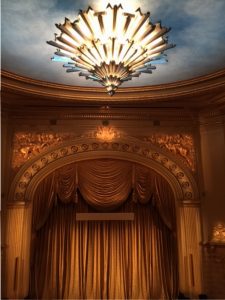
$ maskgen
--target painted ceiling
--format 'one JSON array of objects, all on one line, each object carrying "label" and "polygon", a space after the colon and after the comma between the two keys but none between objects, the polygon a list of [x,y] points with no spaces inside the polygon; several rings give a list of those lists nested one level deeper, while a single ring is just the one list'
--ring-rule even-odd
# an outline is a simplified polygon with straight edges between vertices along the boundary
[{"label": "painted ceiling", "polygon": [[131,0],[127,1],[121,0],[56,0],[2,0],[2,36],[1,41],[2,69],[35,79],[64,84],[80,86],[99,86],[98,84],[72,73],[66,73],[61,63],[50,61],[55,49],[45,42],[54,39],[54,33],[59,33],[54,23],[64,23],[64,17],[68,17],[71,21],[75,20],[80,9],[85,10],[90,6],[96,10],[102,11],[109,2],[113,4],[122,4],[123,8],[130,12],[140,7],[143,13],[150,11],[151,22],[161,21],[163,26],[173,27],[169,34],[169,42],[176,44],[176,47],[167,51],[168,63],[155,66],[158,68],[151,74],[143,74],[138,78],[124,84],[122,86],[146,86],[174,82],[208,74],[225,67],[225,0]]}]

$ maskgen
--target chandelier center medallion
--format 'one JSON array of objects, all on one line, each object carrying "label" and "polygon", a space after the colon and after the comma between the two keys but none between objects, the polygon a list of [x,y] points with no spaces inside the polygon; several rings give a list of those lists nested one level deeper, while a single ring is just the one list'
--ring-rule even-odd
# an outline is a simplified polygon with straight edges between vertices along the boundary
[{"label": "chandelier center medallion", "polygon": [[63,62],[67,72],[79,72],[79,75],[97,82],[106,88],[109,95],[112,96],[120,85],[124,82],[130,80],[135,77],[139,77],[141,73],[146,73],[150,74],[156,68],[154,64],[167,62],[166,56],[164,51],[176,45],[169,44],[166,35],[171,28],[162,27],[160,22],[153,24],[150,20],[150,13],[143,14],[140,8],[132,13],[125,12],[121,4],[112,6],[109,3],[104,11],[95,11],[90,7],[85,11],[80,11],[77,18],[73,23],[66,17],[64,24],[56,24],[56,26],[61,32],[59,35],[55,34],[55,40],[46,42],[58,49],[51,60],[56,61]]}]

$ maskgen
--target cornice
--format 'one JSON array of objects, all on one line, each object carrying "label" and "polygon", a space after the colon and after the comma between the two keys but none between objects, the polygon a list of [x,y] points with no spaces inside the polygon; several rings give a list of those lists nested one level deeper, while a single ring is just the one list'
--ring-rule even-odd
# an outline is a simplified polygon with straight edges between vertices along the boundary
[{"label": "cornice", "polygon": [[172,83],[159,85],[138,87],[120,88],[114,96],[110,97],[106,94],[105,89],[101,88],[90,87],[72,86],[53,83],[37,80],[22,76],[3,70],[2,73],[2,90],[14,93],[42,97],[58,101],[64,101],[88,103],[92,102],[97,103],[108,102],[106,103],[129,102],[136,102],[145,101],[149,102],[164,101],[175,99],[180,99],[178,97],[198,95],[215,91],[219,91],[225,88],[225,69],[223,69],[214,73],[188,80]]},{"label": "cornice", "polygon": [[189,111],[173,109],[167,108],[169,109],[145,109],[144,112],[142,108],[138,109],[128,109],[130,108],[122,109],[115,109],[111,108],[108,112],[103,112],[99,109],[73,109],[73,110],[66,108],[48,108],[42,109],[38,108],[34,109],[24,108],[12,109],[4,107],[2,109],[2,117],[6,117],[8,116],[12,119],[21,119],[30,121],[41,120],[65,120],[69,121],[80,120],[113,120],[118,121],[122,120],[133,121],[152,121],[157,120],[164,121],[162,120],[177,121],[189,121],[194,119],[197,120],[197,113],[190,113]]},{"label": "cornice", "polygon": [[207,130],[210,128],[220,128],[225,125],[225,111],[221,110],[206,110],[208,111],[204,111],[199,114],[199,120],[200,130],[204,132],[207,128]]}]

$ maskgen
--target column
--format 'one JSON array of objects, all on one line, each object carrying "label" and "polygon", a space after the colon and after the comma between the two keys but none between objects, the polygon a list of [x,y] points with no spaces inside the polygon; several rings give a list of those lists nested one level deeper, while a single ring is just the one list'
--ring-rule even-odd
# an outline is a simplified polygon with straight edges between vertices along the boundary
[{"label": "column", "polygon": [[186,295],[193,298],[198,296],[198,294],[202,293],[202,266],[201,243],[201,234],[200,217],[199,206],[197,202],[196,204],[192,203],[182,203],[179,208],[178,227],[178,233],[179,255],[179,271],[180,287],[180,291]]},{"label": "column", "polygon": [[16,203],[17,202],[8,205],[7,212],[6,236],[5,261],[5,283],[4,281],[5,289],[5,297],[12,299],[19,299],[24,298],[28,295],[29,289],[29,279],[30,257],[30,248],[31,228],[32,208],[31,204],[26,205],[25,202]]}]

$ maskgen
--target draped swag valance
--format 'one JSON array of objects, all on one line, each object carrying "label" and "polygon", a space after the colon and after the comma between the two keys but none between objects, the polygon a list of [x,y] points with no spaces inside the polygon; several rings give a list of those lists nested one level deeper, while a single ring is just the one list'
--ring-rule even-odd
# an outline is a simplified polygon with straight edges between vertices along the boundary
[{"label": "draped swag valance", "polygon": [[[53,205],[57,199],[65,203],[78,202],[78,190],[84,200],[95,209],[103,211],[110,211],[122,205],[132,193],[132,200],[141,204],[145,204],[151,201],[157,208],[165,224],[170,230],[175,231],[175,222],[174,199],[172,191],[169,185],[165,179],[157,173],[150,169],[140,165],[127,161],[108,159],[99,159],[70,164],[64,166],[47,176],[38,187],[35,194],[34,205],[34,216],[33,220],[34,229],[36,230],[43,226]],[[43,201],[43,195],[45,195],[45,201]]]}]

